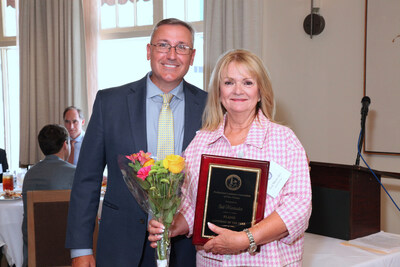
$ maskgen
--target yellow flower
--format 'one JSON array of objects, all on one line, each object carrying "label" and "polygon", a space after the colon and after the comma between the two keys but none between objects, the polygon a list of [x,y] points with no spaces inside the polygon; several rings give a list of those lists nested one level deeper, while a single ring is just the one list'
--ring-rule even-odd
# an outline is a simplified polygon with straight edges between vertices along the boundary
[{"label": "yellow flower", "polygon": [[149,166],[154,165],[155,162],[154,159],[151,158],[145,162],[143,166],[144,167],[145,167]]},{"label": "yellow flower", "polygon": [[163,161],[163,166],[171,172],[176,174],[181,172],[184,168],[185,163],[184,158],[178,155],[168,155]]}]

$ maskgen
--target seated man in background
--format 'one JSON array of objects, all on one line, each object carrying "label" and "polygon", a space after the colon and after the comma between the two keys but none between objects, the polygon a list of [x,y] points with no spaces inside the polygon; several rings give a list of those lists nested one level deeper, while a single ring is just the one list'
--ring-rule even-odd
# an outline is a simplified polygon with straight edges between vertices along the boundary
[{"label": "seated man in background", "polygon": [[84,126],[85,120],[82,112],[80,109],[73,106],[69,106],[64,110],[63,115],[64,125],[68,131],[70,137],[71,153],[68,159],[68,162],[76,166],[78,161],[81,146],[85,133],[85,131],[81,128]]},{"label": "seated man in background", "polygon": [[66,161],[70,154],[69,134],[67,130],[62,126],[54,124],[50,124],[43,127],[39,133],[38,140],[41,150],[45,156],[44,160],[39,162],[29,169],[25,176],[22,189],[24,212],[22,228],[23,236],[23,246],[24,262],[23,266],[27,266],[28,255],[27,216],[27,201],[26,199],[27,191],[42,190],[58,190],[71,189],[75,172],[75,166]]},{"label": "seated man in background", "polygon": [[9,168],[7,159],[6,152],[4,149],[0,149],[0,163],[2,166],[1,170],[2,170],[0,174],[0,183],[2,183],[2,180],[3,172],[6,172],[8,169]]}]

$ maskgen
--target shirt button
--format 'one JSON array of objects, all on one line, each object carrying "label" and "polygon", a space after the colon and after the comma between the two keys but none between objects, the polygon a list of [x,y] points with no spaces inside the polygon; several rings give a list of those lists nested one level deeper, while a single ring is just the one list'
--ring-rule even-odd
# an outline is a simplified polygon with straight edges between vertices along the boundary
[{"label": "shirt button", "polygon": [[145,220],[144,219],[140,219],[140,223],[143,224],[145,223]]}]

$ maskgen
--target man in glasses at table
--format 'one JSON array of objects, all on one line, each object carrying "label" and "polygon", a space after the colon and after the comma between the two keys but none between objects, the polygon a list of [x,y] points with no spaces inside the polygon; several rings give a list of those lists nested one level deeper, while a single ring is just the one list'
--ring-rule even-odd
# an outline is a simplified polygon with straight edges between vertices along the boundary
[{"label": "man in glasses at table", "polygon": [[[71,196],[66,243],[66,247],[71,248],[72,266],[156,266],[155,253],[147,238],[147,213],[142,210],[125,185],[118,163],[118,156],[136,153],[142,150],[157,155],[159,114],[163,104],[163,94],[172,94],[170,105],[173,115],[174,154],[180,155],[190,142],[201,125],[201,119],[207,96],[206,92],[188,83],[183,79],[194,60],[195,52],[193,48],[194,32],[191,26],[185,22],[175,19],[166,19],[159,22],[153,30],[150,42],[147,46],[147,56],[152,70],[141,80],[118,87],[98,91],[93,108],[93,113],[89,122],[81,150]],[[190,240],[185,237],[178,239],[172,239],[170,266],[195,266],[195,249]],[[92,254],[94,224],[98,209],[103,170],[107,166],[108,171],[107,190],[104,197],[95,260]]]}]

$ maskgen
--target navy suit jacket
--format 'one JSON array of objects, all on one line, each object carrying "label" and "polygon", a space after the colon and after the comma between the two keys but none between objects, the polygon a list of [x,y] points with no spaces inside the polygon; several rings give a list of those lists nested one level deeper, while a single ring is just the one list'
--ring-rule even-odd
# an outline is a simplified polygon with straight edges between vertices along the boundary
[{"label": "navy suit jacket", "polygon": [[[118,163],[118,155],[125,155],[147,150],[146,117],[146,76],[138,81],[118,87],[98,91],[91,118],[82,145],[71,195],[66,242],[66,248],[92,248],[92,237],[95,219],[97,214],[104,167],[107,165],[108,171],[107,189],[103,203],[96,254],[96,260],[97,266],[144,266],[142,254],[146,254],[142,248],[149,249],[146,236],[147,228],[147,215],[139,206],[125,184]],[[185,109],[183,150],[185,149],[201,126],[201,119],[207,97],[207,93],[184,81]],[[194,246],[190,246],[191,253],[182,251],[188,258],[180,260],[181,264],[174,266],[189,266],[187,260],[195,261],[194,257],[195,253]],[[151,252],[153,260],[155,256]],[[181,253],[181,249],[176,251]]]}]

